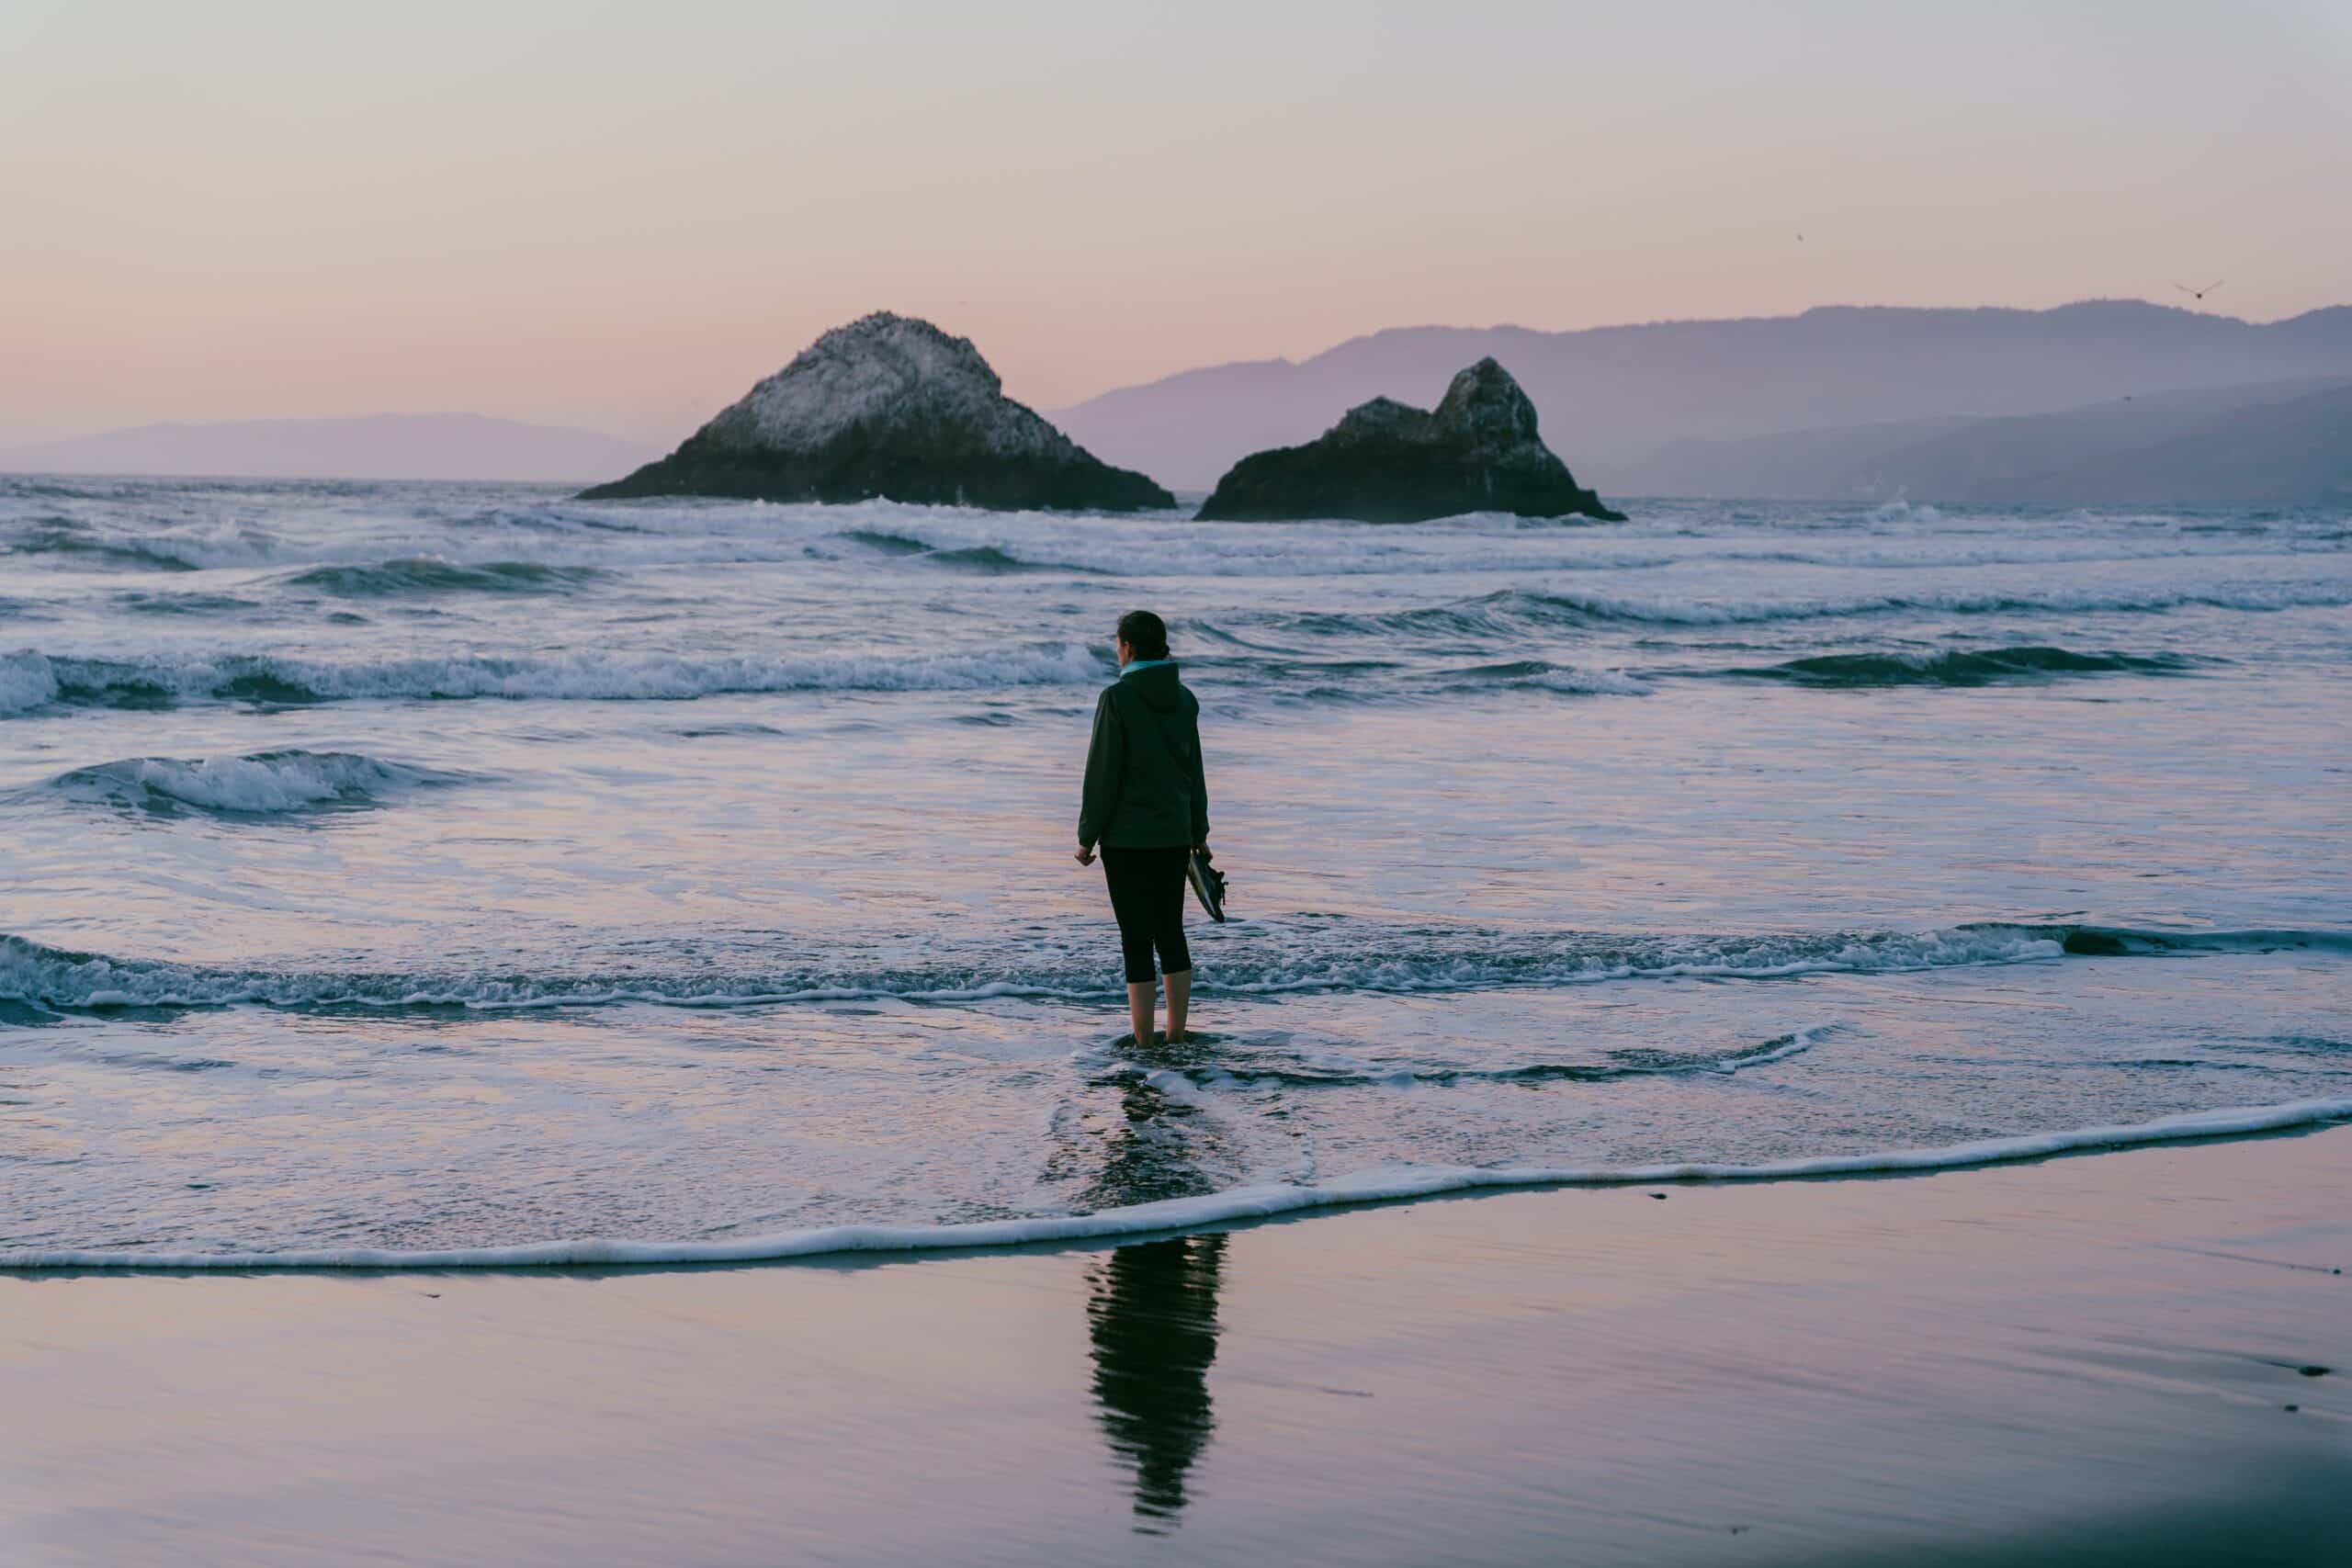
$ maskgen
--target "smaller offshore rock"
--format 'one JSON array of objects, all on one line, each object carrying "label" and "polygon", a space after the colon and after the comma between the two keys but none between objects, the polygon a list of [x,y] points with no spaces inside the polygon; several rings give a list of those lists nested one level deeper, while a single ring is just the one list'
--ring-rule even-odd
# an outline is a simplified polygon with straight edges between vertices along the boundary
[{"label": "smaller offshore rock", "polygon": [[1400,524],[1476,512],[1505,512],[1525,516],[1624,520],[1589,490],[1579,487],[1564,463],[1540,440],[1535,407],[1508,371],[1490,356],[1458,373],[1433,413],[1380,397],[1352,409],[1323,436],[1303,446],[1268,450],[1245,457],[1226,474],[1197,515],[1204,521],[1348,520]]}]

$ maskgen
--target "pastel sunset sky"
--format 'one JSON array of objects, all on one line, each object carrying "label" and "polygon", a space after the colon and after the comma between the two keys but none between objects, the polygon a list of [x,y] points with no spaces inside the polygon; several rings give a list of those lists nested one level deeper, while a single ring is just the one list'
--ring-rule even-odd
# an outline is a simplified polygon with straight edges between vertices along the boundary
[{"label": "pastel sunset sky", "polygon": [[[2129,295],[2266,320],[2352,299],[2352,5],[2309,3],[1571,5],[824,5],[486,0],[373,6],[223,0],[203,5],[6,0],[0,25],[0,438],[164,420],[468,410],[672,441],[827,328],[878,307],[925,315],[978,343],[1016,396],[1045,409],[1202,363],[1317,352],[1358,333],[1424,321],[1564,328],[1664,318],[1786,313],[1826,303],[2045,305]],[[2227,279],[2202,308],[2173,288]]]}]

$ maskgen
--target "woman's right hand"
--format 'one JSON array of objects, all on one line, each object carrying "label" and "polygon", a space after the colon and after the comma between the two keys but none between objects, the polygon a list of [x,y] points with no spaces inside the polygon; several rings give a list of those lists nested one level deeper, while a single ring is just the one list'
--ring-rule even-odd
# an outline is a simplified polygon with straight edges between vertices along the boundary
[{"label": "woman's right hand", "polygon": [[1075,858],[1081,866],[1091,866],[1095,861],[1095,852],[1092,846],[1081,846],[1075,852]]}]

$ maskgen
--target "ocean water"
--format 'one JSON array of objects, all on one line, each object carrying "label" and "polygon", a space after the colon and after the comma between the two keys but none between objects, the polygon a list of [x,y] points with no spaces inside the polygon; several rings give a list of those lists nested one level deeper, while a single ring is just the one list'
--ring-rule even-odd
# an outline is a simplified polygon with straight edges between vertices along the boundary
[{"label": "ocean water", "polygon": [[[9,1264],[715,1258],[1083,1235],[1488,1183],[1899,1168],[2352,1117],[2352,521],[2340,514],[2168,514],[1635,502],[1631,523],[1585,527],[1481,516],[1407,528],[991,514],[916,507],[576,502],[537,488],[0,479],[0,1260]],[[1079,770],[1118,613],[1164,613],[1203,714],[1218,861],[1232,878],[1232,923],[1193,922],[1198,1040],[1131,1048],[1102,874],[1071,861]]]}]

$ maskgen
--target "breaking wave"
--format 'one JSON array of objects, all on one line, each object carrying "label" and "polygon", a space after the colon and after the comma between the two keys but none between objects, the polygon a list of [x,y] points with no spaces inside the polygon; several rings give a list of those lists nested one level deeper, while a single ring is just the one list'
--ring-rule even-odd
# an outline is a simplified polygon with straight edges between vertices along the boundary
[{"label": "breaking wave", "polygon": [[1450,691],[1473,691],[1492,689],[1546,690],[1569,694],[1643,694],[1650,689],[1635,679],[1614,671],[1580,670],[1530,659],[1443,671],[1439,677],[1442,686]]},{"label": "breaking wave", "polygon": [[323,565],[295,573],[283,580],[288,586],[348,598],[383,597],[452,592],[523,593],[561,592],[607,576],[594,567],[556,565],[525,560],[503,560],[467,565],[434,556],[413,556],[367,565]]},{"label": "breaking wave", "polygon": [[1216,643],[1281,652],[1297,650],[1296,644],[1331,637],[1514,640],[1537,632],[1606,627],[1689,628],[1887,616],[1921,613],[1960,615],[2165,613],[2196,607],[2254,612],[2352,605],[2352,592],[2335,585],[2282,584],[2240,590],[2156,590],[2144,592],[1954,592],[1747,602],[1726,599],[1637,598],[1602,594],[1507,589],[1468,599],[1390,612],[1283,612],[1261,617],[1262,631],[1213,619],[1189,621],[1186,628]]},{"label": "breaking wave", "polygon": [[878,529],[853,529],[842,532],[838,537],[863,545],[887,555],[910,555],[930,553],[934,547],[920,539]]},{"label": "breaking wave", "polygon": [[[2171,932],[2092,926],[1984,923],[1939,931],[1665,936],[1582,932],[1535,934],[1449,929],[1324,925],[1303,919],[1283,924],[1278,940],[1252,940],[1242,924],[1196,943],[1197,987],[1204,993],[1268,994],[1317,991],[1415,993],[1569,986],[1680,977],[1764,979],[1820,973],[1888,973],[2053,961],[2068,956],[2154,956],[2299,949],[2352,953],[2352,932],[2312,931]],[[1091,1001],[1116,994],[1092,953],[1035,956],[1008,964],[1000,953],[899,965],[851,961],[738,970],[548,974],[217,967],[61,950],[0,934],[0,997],[52,1009],[256,1005],[291,1009],[445,1007],[490,1010],[587,1007],[624,1003],[708,1009],[871,998],[956,1002],[1006,996]]]},{"label": "breaking wave", "polygon": [[2021,930],[2057,942],[2067,953],[2079,956],[2161,956],[2192,954],[2254,953],[2301,950],[2352,956],[2352,931],[2316,929],[2265,929],[2225,931],[2182,931],[2086,925],[2046,925],[2041,926],[1962,928]]},{"label": "breaking wave", "polygon": [[1535,624],[1567,625],[1607,623],[1691,626],[1870,616],[1924,612],[1953,615],[2161,613],[2193,607],[2257,612],[2352,605],[2352,593],[2333,586],[2282,584],[2233,591],[2161,589],[2140,592],[2054,592],[2046,593],[1965,592],[1860,596],[1776,603],[1722,600],[1645,601],[1600,595],[1539,593],[1512,590],[1471,602]]},{"label": "breaking wave", "polygon": [[1035,573],[1039,572],[1100,574],[1098,569],[1061,563],[1035,561],[1018,557],[994,546],[979,546],[971,547],[943,550],[928,555],[925,558],[932,564],[988,574]]},{"label": "breaking wave", "polygon": [[293,705],[369,698],[595,700],[684,700],[730,693],[956,690],[1097,682],[1110,673],[1101,656],[1075,643],[1056,643],[981,654],[897,658],[852,656],[790,658],[591,651],[543,656],[453,656],[360,663],[274,655],[227,655],[116,660],[49,656],[30,649],[0,656],[0,716],[52,705],[152,708],[205,700]]},{"label": "breaking wave", "polygon": [[112,603],[127,612],[139,615],[241,615],[264,608],[258,602],[224,593],[129,592],[116,595]]},{"label": "breaking wave", "polygon": [[403,790],[459,782],[458,775],[388,762],[358,754],[289,750],[243,756],[199,759],[139,758],[107,762],[62,773],[36,789],[67,796],[136,807],[156,815],[178,815],[190,811],[238,817],[276,816],[311,811],[355,808],[379,804]]},{"label": "breaking wave", "polygon": [[936,545],[910,536],[884,530],[858,528],[844,531],[833,536],[888,556],[922,558],[925,564],[989,575],[1050,573],[1102,575],[1102,568],[1058,561],[1035,560],[1017,555],[995,544],[952,546]]},{"label": "breaking wave", "polygon": [[2145,1122],[2021,1134],[1936,1147],[1787,1159],[1749,1165],[1669,1162],[1638,1166],[1388,1167],[1364,1170],[1317,1184],[1267,1184],[1080,1213],[919,1225],[848,1224],[717,1241],[638,1241],[590,1238],[505,1246],[426,1249],[344,1247],[253,1252],[52,1248],[0,1251],[0,1269],[14,1270],[112,1269],[486,1269],[547,1267],[668,1266],[765,1262],[864,1252],[919,1252],[1084,1242],[1209,1227],[1340,1207],[1511,1188],[1772,1181],[1956,1169],[2170,1143],[2263,1135],[2352,1119],[2352,1097],[2195,1111]]},{"label": "breaking wave", "polygon": [[198,570],[198,564],[164,548],[136,540],[106,538],[90,536],[73,521],[60,518],[20,532],[7,547],[11,553],[30,556],[51,556],[85,560],[95,565],[122,570],[179,572]]},{"label": "breaking wave", "polygon": [[2188,673],[2212,662],[2207,660],[2178,654],[2084,653],[2050,646],[2024,646],[1932,653],[1861,653],[1824,655],[1803,658],[1767,667],[1731,670],[1721,672],[1733,677],[1782,681],[1810,686],[1856,688],[1915,685],[1973,686],[2045,680],[2065,676],[2123,673],[2170,675]]}]

